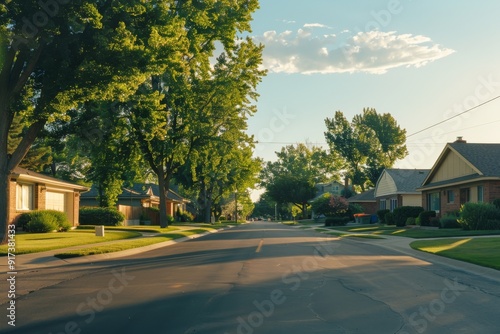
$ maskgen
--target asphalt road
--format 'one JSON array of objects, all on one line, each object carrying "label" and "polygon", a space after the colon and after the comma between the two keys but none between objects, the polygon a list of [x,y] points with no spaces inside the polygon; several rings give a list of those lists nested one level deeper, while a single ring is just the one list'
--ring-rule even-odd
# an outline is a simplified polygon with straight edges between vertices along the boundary
[{"label": "asphalt road", "polygon": [[[423,260],[380,246],[381,240],[362,239],[357,240],[328,237],[314,231],[265,222],[255,222],[179,244],[124,258],[104,261],[90,265],[71,265],[24,272],[18,275],[17,280],[42,280],[46,286],[16,300],[16,333],[72,334],[83,333],[171,333],[175,334],[196,333],[246,334],[285,333],[297,334],[312,333],[420,333],[499,333],[500,280],[484,277],[458,268]],[[0,332],[9,332],[11,328],[3,315]],[[8,314],[4,303],[1,308]]]}]

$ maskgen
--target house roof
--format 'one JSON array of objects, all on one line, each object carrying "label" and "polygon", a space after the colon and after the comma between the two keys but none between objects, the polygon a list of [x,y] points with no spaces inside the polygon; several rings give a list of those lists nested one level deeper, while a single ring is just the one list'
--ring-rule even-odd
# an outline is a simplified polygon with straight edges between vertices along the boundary
[{"label": "house roof", "polygon": [[[500,178],[500,144],[490,143],[467,143],[464,141],[460,140],[453,143],[448,143],[445,147],[426,178],[423,183],[421,189],[432,188],[452,184],[458,184],[486,178]],[[467,175],[453,179],[430,183],[433,177],[442,164],[446,157],[451,151],[456,154],[476,172],[473,174]]]},{"label": "house roof", "polygon": [[[123,187],[122,192],[118,197],[118,199],[145,199],[154,197],[159,198],[160,191],[158,185],[150,183],[136,183],[129,187]],[[167,198],[175,202],[187,202],[187,200],[181,196],[171,189],[167,194]],[[82,198],[96,198],[98,195],[98,189],[93,185],[90,191],[82,195]]]},{"label": "house roof", "polygon": [[374,202],[376,201],[375,196],[375,189],[371,189],[369,190],[364,192],[356,195],[347,199],[349,203],[350,202]]},{"label": "house roof", "polygon": [[423,182],[426,178],[430,170],[428,169],[385,169],[381,176],[382,177],[383,173],[387,173],[391,177],[395,184],[396,188],[396,194],[401,194],[418,193],[417,189],[421,186]]},{"label": "house roof", "polygon": [[11,175],[11,177],[17,178],[21,178],[37,182],[43,182],[51,185],[74,189],[80,192],[85,192],[89,190],[89,188],[84,186],[69,182],[59,179],[43,174],[31,171],[27,169],[19,167],[16,167]]},{"label": "house roof", "polygon": [[453,142],[446,146],[458,153],[460,155],[471,165],[477,169],[480,175],[490,177],[500,177],[500,144],[489,144],[473,143]]}]

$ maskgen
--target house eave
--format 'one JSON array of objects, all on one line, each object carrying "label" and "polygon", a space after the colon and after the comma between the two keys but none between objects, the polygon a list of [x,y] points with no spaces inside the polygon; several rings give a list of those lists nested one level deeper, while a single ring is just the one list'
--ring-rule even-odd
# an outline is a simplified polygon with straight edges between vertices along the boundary
[{"label": "house eave", "polygon": [[455,179],[443,181],[435,184],[429,184],[425,186],[418,189],[419,190],[423,192],[424,191],[434,190],[439,189],[452,187],[457,186],[485,181],[500,181],[500,177],[494,176],[487,177],[481,176],[477,176],[475,177],[469,178],[461,180],[457,180]]}]

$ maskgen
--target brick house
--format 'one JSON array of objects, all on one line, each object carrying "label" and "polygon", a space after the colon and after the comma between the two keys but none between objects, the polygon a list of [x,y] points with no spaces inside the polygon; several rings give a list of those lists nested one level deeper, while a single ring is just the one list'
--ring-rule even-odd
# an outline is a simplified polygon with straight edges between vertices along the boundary
[{"label": "brick house", "polygon": [[356,195],[347,199],[349,203],[353,204],[357,204],[361,206],[364,210],[364,213],[369,214],[374,214],[378,211],[377,202],[375,198],[375,189],[371,189],[369,190],[364,192]]},{"label": "brick house", "polygon": [[398,207],[405,206],[421,206],[421,191],[417,189],[421,186],[429,171],[428,169],[385,169],[380,176],[375,187],[375,196],[377,203],[378,210],[387,209],[391,211]]},{"label": "brick house", "polygon": [[[160,190],[158,185],[154,184],[135,183],[130,187],[123,187],[122,192],[117,199],[116,208],[125,215],[125,220],[124,224],[128,226],[140,224],[141,216],[147,212],[146,208],[158,208],[160,203]],[[190,201],[184,198],[172,189],[167,193],[166,206],[168,215],[175,217],[177,210],[181,212],[187,211],[187,205]],[[89,192],[82,194],[81,201],[81,205],[93,207],[99,206],[98,197],[98,191],[96,187],[92,187]]]},{"label": "brick house", "polygon": [[462,204],[469,202],[491,202],[496,199],[500,198],[500,144],[468,143],[460,137],[455,142],[447,144],[419,189],[422,193],[422,206],[427,210],[435,210],[441,217],[447,213],[459,210]]},{"label": "brick house", "polygon": [[47,210],[49,209],[64,212],[72,226],[77,226],[79,222],[79,211],[80,193],[88,191],[87,187],[82,186],[64,181],[18,167],[16,167],[10,178],[10,184],[9,223],[15,223],[16,219],[23,213],[35,210]]}]

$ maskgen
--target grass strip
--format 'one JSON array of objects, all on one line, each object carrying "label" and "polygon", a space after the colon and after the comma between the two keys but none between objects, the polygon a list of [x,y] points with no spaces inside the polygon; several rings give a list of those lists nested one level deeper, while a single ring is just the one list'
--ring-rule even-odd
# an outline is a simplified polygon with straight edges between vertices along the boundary
[{"label": "grass strip", "polygon": [[[57,249],[83,245],[88,244],[99,243],[134,238],[141,236],[142,233],[130,231],[108,231],[107,229],[104,237],[96,237],[94,231],[84,230],[83,231],[75,230],[69,232],[49,233],[17,233],[15,237],[16,247],[16,255],[26,254],[47,251]],[[2,245],[0,248],[0,256],[7,256],[8,245]]]},{"label": "grass strip", "polygon": [[426,240],[415,241],[410,244],[411,248],[418,250],[442,256],[475,264],[495,269],[500,270],[500,238],[474,238],[452,239]]},{"label": "grass strip", "polygon": [[63,259],[91,255],[103,254],[121,251],[136,248],[143,247],[159,243],[173,240],[197,234],[201,234],[214,229],[208,228],[197,228],[199,229],[194,229],[179,231],[174,232],[176,233],[169,233],[161,234],[157,236],[140,238],[135,240],[128,240],[95,247],[84,248],[58,253],[53,256]]}]

